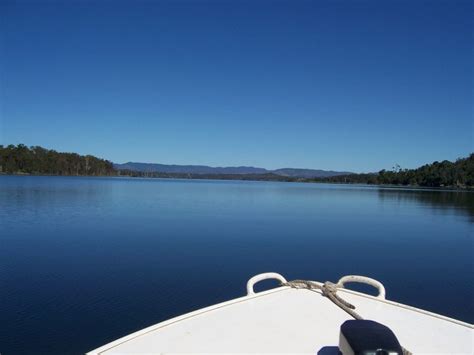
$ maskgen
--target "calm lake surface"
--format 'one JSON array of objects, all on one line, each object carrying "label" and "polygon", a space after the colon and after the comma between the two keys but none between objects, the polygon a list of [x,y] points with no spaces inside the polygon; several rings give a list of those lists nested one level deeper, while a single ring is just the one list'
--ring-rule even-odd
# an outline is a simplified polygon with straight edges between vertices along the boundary
[{"label": "calm lake surface", "polygon": [[387,288],[387,298],[474,323],[473,257],[474,193],[388,189],[374,187],[293,183],[103,178],[0,176],[0,352],[4,355],[30,353],[69,354],[82,353],[134,331],[185,312],[244,295],[246,281],[255,274],[270,271],[278,272],[291,279],[335,280],[346,274],[360,274],[379,279]]}]

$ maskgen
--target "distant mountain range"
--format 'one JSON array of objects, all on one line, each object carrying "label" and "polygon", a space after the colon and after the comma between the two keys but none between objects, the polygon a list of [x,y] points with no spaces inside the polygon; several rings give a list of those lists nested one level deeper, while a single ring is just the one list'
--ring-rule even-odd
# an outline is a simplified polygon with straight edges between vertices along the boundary
[{"label": "distant mountain range", "polygon": [[345,172],[331,171],[312,169],[307,169],[285,168],[273,170],[268,170],[263,168],[242,166],[236,167],[214,167],[199,165],[171,165],[147,163],[128,162],[123,164],[114,164],[114,168],[118,170],[126,170],[150,173],[202,174],[274,174],[282,176],[303,178],[330,177],[351,174],[350,172]]}]

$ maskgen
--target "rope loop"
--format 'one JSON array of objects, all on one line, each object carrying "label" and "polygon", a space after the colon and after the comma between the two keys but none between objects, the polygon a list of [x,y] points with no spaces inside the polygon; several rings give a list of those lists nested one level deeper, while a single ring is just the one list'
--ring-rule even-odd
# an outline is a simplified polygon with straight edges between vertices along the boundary
[{"label": "rope loop", "polygon": [[326,281],[323,285],[322,290],[324,295],[327,296],[330,294],[336,294],[338,286],[335,284],[329,281]]}]

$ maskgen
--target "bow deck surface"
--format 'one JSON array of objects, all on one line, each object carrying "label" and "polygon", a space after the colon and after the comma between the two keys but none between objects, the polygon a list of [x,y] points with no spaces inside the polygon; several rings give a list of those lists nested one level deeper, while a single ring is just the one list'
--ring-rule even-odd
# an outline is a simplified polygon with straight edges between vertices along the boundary
[{"label": "bow deck surface", "polygon": [[[89,353],[92,354],[172,353],[287,353],[326,354],[333,353],[339,342],[339,329],[341,324],[351,317],[316,290],[294,289],[287,287],[282,287],[240,298],[196,311],[155,325],[115,341]],[[346,300],[356,306],[357,312],[367,319],[371,319],[387,325],[394,331],[402,345],[413,353],[454,353],[473,354],[473,329],[472,325],[400,304],[348,290],[341,290],[337,293]]]}]

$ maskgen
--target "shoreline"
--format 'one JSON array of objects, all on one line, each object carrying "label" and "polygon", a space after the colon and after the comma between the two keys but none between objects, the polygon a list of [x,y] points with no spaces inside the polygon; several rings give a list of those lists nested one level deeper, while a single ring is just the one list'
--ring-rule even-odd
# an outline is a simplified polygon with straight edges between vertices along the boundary
[{"label": "shoreline", "polygon": [[300,183],[329,184],[330,185],[357,186],[374,187],[389,189],[422,190],[443,191],[474,192],[474,186],[459,187],[451,186],[433,186],[411,185],[378,184],[341,182],[323,181],[315,181],[310,179],[298,178],[294,178],[281,176],[281,179],[267,179],[257,178],[253,179],[249,174],[243,175],[240,179],[236,177],[228,178],[221,176],[214,178],[210,175],[200,177],[199,175],[195,174],[191,176],[172,176],[171,174],[161,173],[167,176],[143,176],[121,175],[69,175],[47,174],[15,173],[8,173],[0,172],[0,176],[27,176],[50,177],[81,177],[104,178],[119,178],[142,179],[165,179],[192,180],[225,181],[242,181],[265,182]]}]

